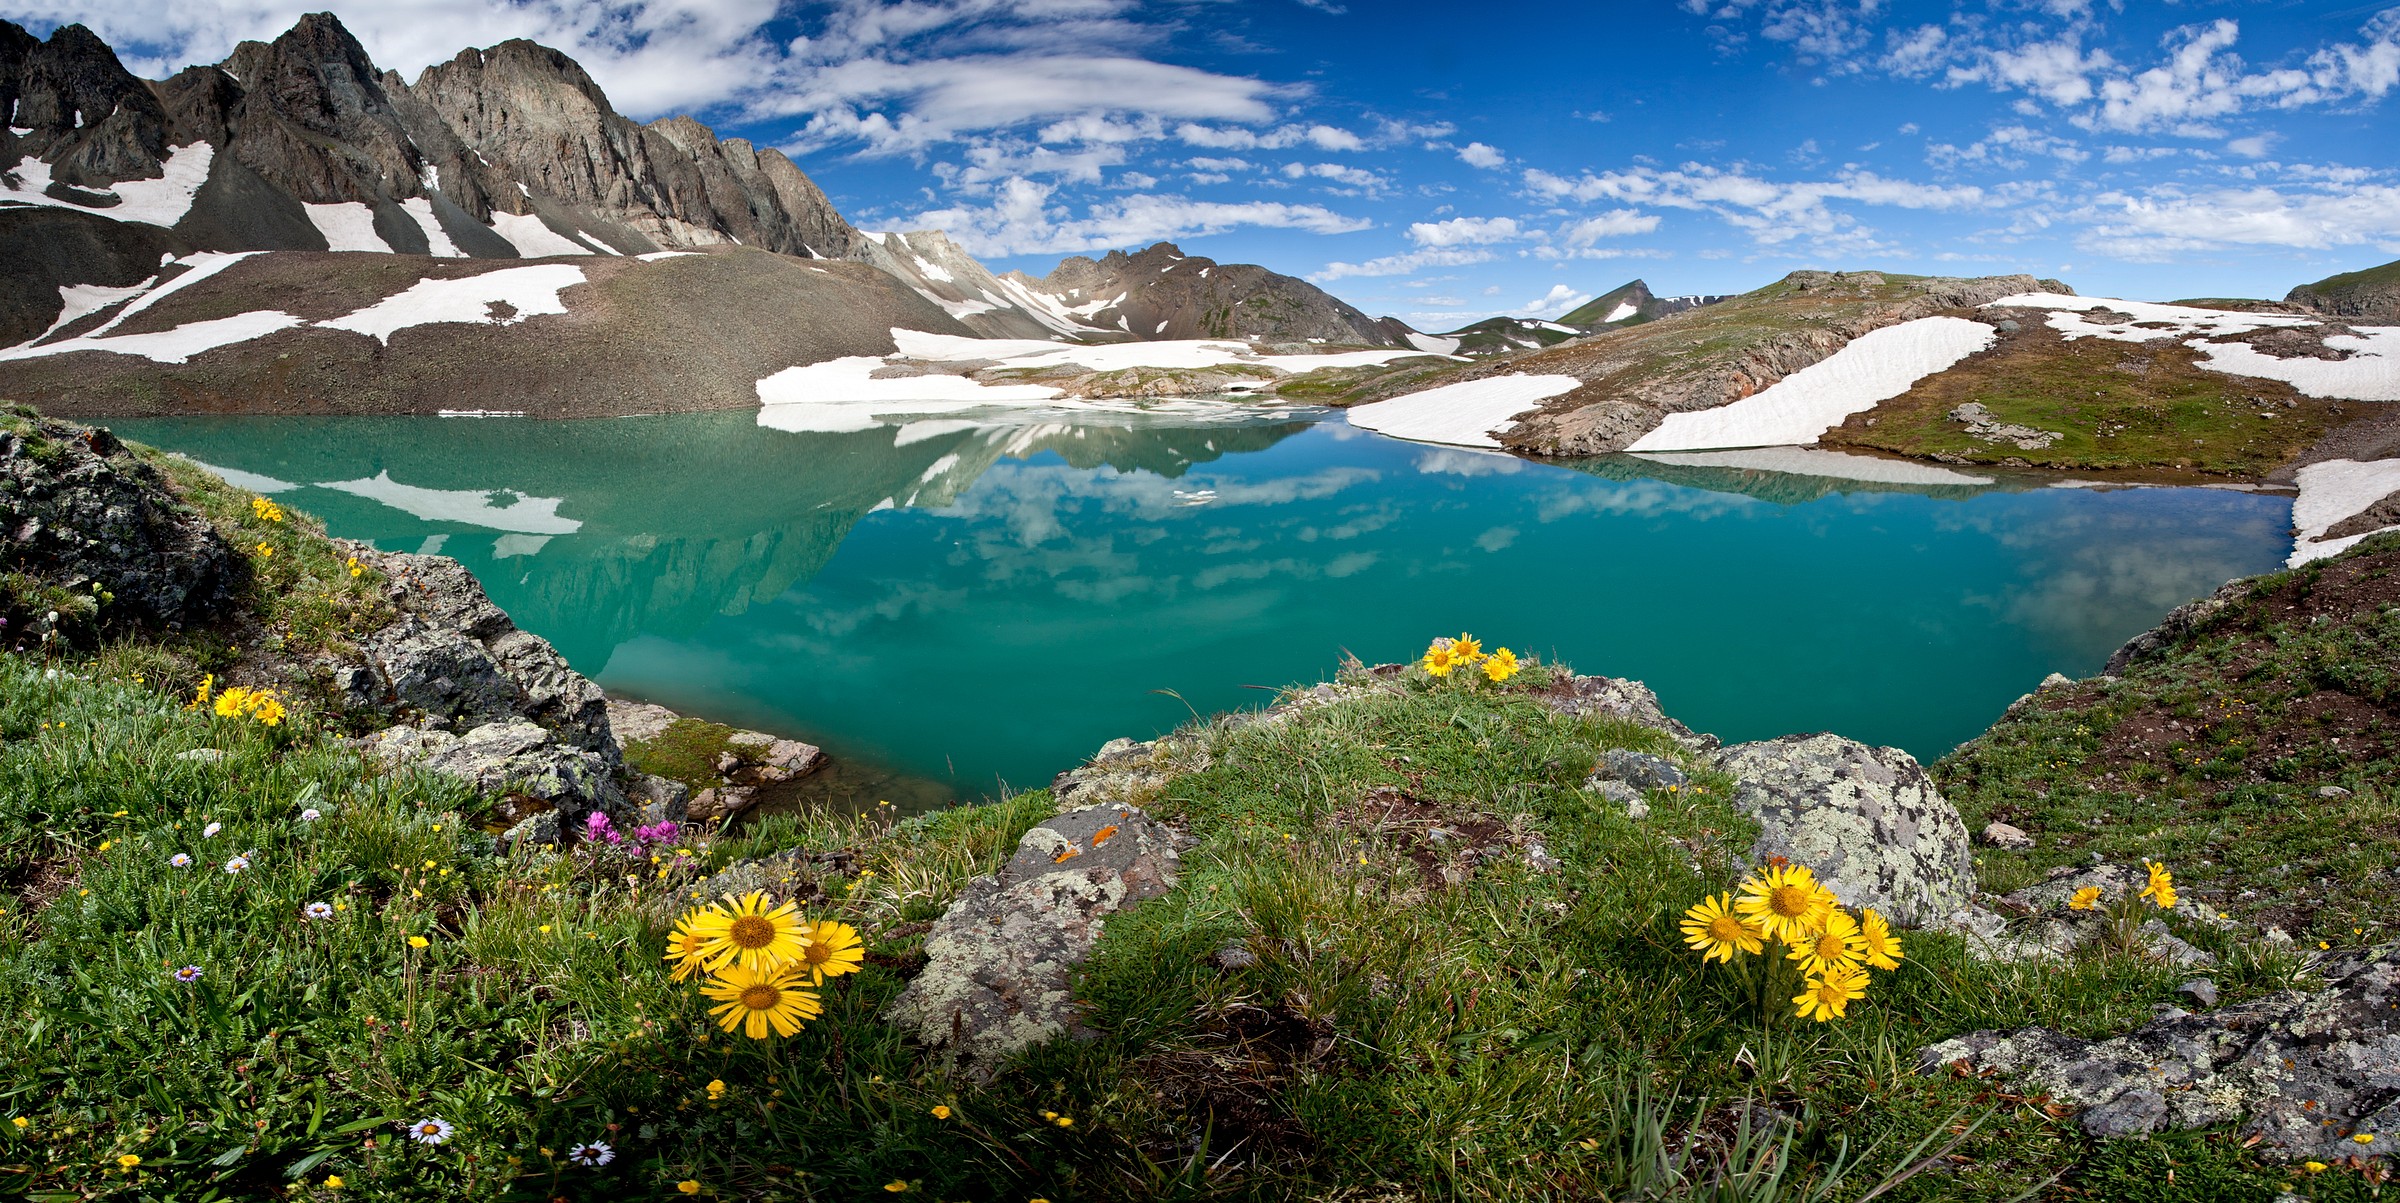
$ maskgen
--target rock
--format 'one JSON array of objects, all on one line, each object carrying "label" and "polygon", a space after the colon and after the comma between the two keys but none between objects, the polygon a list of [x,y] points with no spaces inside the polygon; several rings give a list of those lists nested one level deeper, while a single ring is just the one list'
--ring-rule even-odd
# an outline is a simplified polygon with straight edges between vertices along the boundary
[{"label": "rock", "polygon": [[609,698],[604,703],[611,730],[621,745],[651,741],[663,734],[681,716],[664,706]]},{"label": "rock", "polygon": [[1098,261],[1081,255],[1064,259],[1043,279],[1012,273],[1007,280],[1077,307],[1105,297],[1116,300],[1093,314],[1095,324],[1115,327],[1122,317],[1126,327],[1146,338],[1188,339],[1253,337],[1299,344],[1299,351],[1320,351],[1307,340],[1382,347],[1407,346],[1400,333],[1305,281],[1250,264],[1221,264],[1205,257],[1187,256],[1173,243],[1159,242],[1131,255],[1113,250]]},{"label": "rock", "polygon": [[934,925],[924,945],[930,961],[883,1016],[953,1064],[986,1076],[1001,1058],[1078,1029],[1070,981],[1112,914],[1171,889],[1178,869],[1171,830],[1132,807],[1094,806],[1060,815],[1029,830],[999,874],[974,879]]},{"label": "rock", "polygon": [[1968,834],[1961,818],[1913,758],[1897,748],[1874,748],[1828,733],[1738,745],[1718,754],[1716,765],[1737,778],[1734,805],[1760,822],[1763,832],[1750,853],[1754,862],[1777,856],[1810,867],[1847,907],[1873,907],[1900,925],[1925,925],[1949,919],[1969,909],[1976,889]]},{"label": "rock", "polygon": [[1227,945],[1211,955],[1211,963],[1221,970],[1230,972],[1254,967],[1259,964],[1259,958],[1242,942],[1238,941]]},{"label": "rock", "polygon": [[2331,800],[2338,800],[2352,796],[2350,791],[2342,787],[2333,785],[2326,785],[2318,787],[2317,794],[2320,798]]},{"label": "rock", "polygon": [[[2104,1138],[2238,1122],[2243,1137],[2256,1137],[2264,1149],[2295,1159],[2381,1158],[2400,1123],[2400,945],[2323,958],[2316,968],[2327,989],[2285,992],[2201,1015],[2173,1011],[2123,1036],[2089,1042],[2037,1027],[2010,1033],[1981,1031],[1919,1050],[1920,1073],[1961,1062],[1970,1072],[1992,1072],[2028,1093],[2040,1091],[2082,1111],[2078,1121],[2087,1133]],[[2365,1145],[2349,1139],[2368,1132],[2379,1138]]]},{"label": "rock", "polygon": [[223,761],[225,754],[222,750],[210,748],[194,748],[176,754],[174,758],[179,761],[207,763],[213,764]]},{"label": "rock", "polygon": [[1991,846],[2008,849],[2026,849],[2034,847],[2035,841],[2028,833],[2010,824],[1995,821],[1987,824],[1980,834],[1983,842]]},{"label": "rock", "polygon": [[442,726],[457,729],[514,721],[531,722],[553,733],[561,744],[597,755],[613,772],[621,763],[621,751],[611,727],[606,697],[596,684],[573,670],[546,640],[518,628],[458,561],[443,557],[378,552],[363,544],[347,544],[349,550],[386,577],[388,597],[403,613],[397,622],[358,641],[386,702],[420,712]]},{"label": "rock", "polygon": [[149,628],[173,630],[205,624],[229,612],[235,584],[246,571],[206,519],[182,504],[156,469],[136,458],[109,431],[56,421],[28,421],[23,432],[0,430],[0,571],[20,574],[73,597],[73,605],[47,601],[28,614],[8,614],[14,638],[34,635],[38,624],[69,634]]},{"label": "rock", "polygon": [[1641,791],[1619,780],[1594,776],[1583,783],[1583,789],[1597,794],[1603,800],[1623,808],[1632,819],[1646,819],[1651,811]]},{"label": "rock", "polygon": [[1643,791],[1681,787],[1687,783],[1686,775],[1671,763],[1658,756],[1612,748],[1604,753],[1598,773]]},{"label": "rock", "polygon": [[2205,977],[2190,979],[2180,985],[2177,993],[2199,1009],[2208,1009],[2216,1006],[2218,998],[2218,989],[2213,980]]},{"label": "rock", "polygon": [[756,767],[779,775],[776,780],[793,779],[805,776],[823,766],[826,755],[817,746],[796,740],[786,739],[755,731],[736,731],[726,742],[736,746],[758,750],[754,758]]},{"label": "rock", "polygon": [[1640,681],[1594,676],[1563,676],[1548,689],[1531,696],[1559,713],[1575,716],[1592,715],[1615,718],[1670,732],[1684,747],[1696,753],[1714,752],[1718,745],[1714,736],[1698,734],[1665,713],[1655,694]]},{"label": "rock", "polygon": [[2154,628],[2135,636],[2111,655],[2103,670],[2109,676],[2120,675],[2126,668],[2158,657],[2198,631],[2234,601],[2250,592],[2250,579],[2227,582],[2210,596],[2176,607]]},{"label": "rock", "polygon": [[628,817],[625,797],[613,778],[614,767],[597,753],[559,742],[552,733],[523,719],[476,726],[462,736],[434,728],[398,725],[359,741],[363,750],[387,765],[420,767],[464,780],[487,793],[518,793],[539,801],[577,821],[585,813],[598,809],[619,818]]},{"label": "rock", "polygon": [[[1142,806],[1168,782],[1181,773],[1204,767],[1204,759],[1189,765],[1180,763],[1166,740],[1139,742],[1121,738],[1108,741],[1085,766],[1058,775],[1051,784],[1053,794],[1060,804],[1087,807],[1103,805]],[[1272,721],[1272,710],[1258,721]]]},{"label": "rock", "polygon": [[628,801],[638,811],[641,825],[653,825],[663,822],[683,823],[689,819],[689,804],[692,791],[682,783],[653,775],[631,774],[625,790]]},{"label": "rock", "polygon": [[714,763],[714,767],[719,775],[729,775],[741,769],[745,763],[741,757],[729,752],[719,754]]},{"label": "rock", "polygon": [[756,787],[721,785],[700,790],[688,800],[687,815],[693,822],[727,822],[757,802]]},{"label": "rock", "polygon": [[1986,407],[1977,402],[1967,402],[1949,412],[1949,418],[1967,425],[1967,433],[1970,437],[1989,442],[2008,442],[2022,450],[2043,450],[2063,436],[2059,434],[2021,425],[2002,422]]}]

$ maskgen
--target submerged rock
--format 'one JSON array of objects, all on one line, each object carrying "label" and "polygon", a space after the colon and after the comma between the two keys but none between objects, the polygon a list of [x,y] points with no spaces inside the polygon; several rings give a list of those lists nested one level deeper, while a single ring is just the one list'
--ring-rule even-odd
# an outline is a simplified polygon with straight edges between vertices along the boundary
[{"label": "submerged rock", "polygon": [[1935,1072],[1954,1064],[1974,1072],[1994,1074],[2083,1110],[2078,1121],[2087,1134],[2107,1138],[2240,1121],[2242,1134],[2292,1159],[2380,1158],[2400,1135],[2400,944],[2326,958],[2316,967],[2327,988],[2316,992],[2287,991],[2199,1016],[2175,1010],[2123,1036],[2088,1042],[2039,1027],[2008,1033],[1981,1031],[1920,1050],[1919,1072]]},{"label": "submerged rock", "polygon": [[1777,857],[1811,868],[1847,907],[1874,907],[1898,924],[1923,925],[1949,920],[1969,910],[1976,890],[1968,832],[1960,816],[1910,754],[1895,748],[1875,748],[1835,735],[1818,733],[1734,746],[1717,755],[1716,766],[1737,778],[1733,803],[1760,823],[1762,832],[1750,855],[1755,862]]},{"label": "submerged rock", "polygon": [[953,1064],[986,1074],[998,1060],[1041,1042],[1079,1030],[1070,979],[1101,934],[1107,916],[1170,890],[1177,876],[1177,855],[1172,831],[1135,808],[1105,804],[1062,814],[1029,830],[999,874],[974,879],[933,927],[924,946],[930,962],[883,1016]]}]

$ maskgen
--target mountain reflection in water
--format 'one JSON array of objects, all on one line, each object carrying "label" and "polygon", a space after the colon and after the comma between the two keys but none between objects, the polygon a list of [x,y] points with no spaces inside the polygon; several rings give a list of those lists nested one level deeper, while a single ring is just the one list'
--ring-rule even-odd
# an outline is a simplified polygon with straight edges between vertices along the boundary
[{"label": "mountain reflection in water", "polygon": [[2216,489],[2063,490],[2044,481],[1793,452],[1606,458],[1561,465],[1390,441],[1333,421],[1164,418],[993,425],[930,421],[833,434],[765,431],[745,412],[565,422],[420,418],[202,418],[124,422],[123,435],[183,452],[377,547],[457,556],[510,613],[614,692],[822,743],[838,755],[934,783],[861,775],[844,788],[928,796],[1041,785],[1115,735],[1147,737],[1201,712],[1266,702],[1271,688],[1324,678],[1347,651],[1369,661],[1408,658],[1432,635],[1462,630],[1589,671],[1647,680],[1679,719],[1732,741],[1827,729],[1934,758],[1975,733],[2048,672],[2092,673],[2120,641],[2230,577],[2275,568],[2287,547],[2288,500]]}]

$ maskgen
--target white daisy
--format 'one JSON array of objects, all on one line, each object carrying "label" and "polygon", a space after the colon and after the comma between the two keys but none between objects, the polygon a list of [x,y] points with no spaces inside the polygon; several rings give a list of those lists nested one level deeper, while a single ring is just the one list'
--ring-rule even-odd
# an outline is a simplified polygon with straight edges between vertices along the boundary
[{"label": "white daisy", "polygon": [[179,852],[170,857],[168,863],[172,866],[178,868],[188,868],[193,862],[193,858],[187,854]]},{"label": "white daisy", "polygon": [[304,908],[304,915],[311,920],[321,920],[333,918],[334,910],[330,904],[319,901],[308,903]]},{"label": "white daisy", "polygon": [[210,822],[203,828],[202,835],[203,839],[212,838],[222,830],[222,824],[218,822]]},{"label": "white daisy", "polygon": [[320,811],[314,808],[306,808],[299,813],[299,820],[305,823],[312,823],[317,821],[322,817]]},{"label": "white daisy", "polygon": [[605,1165],[614,1160],[615,1152],[606,1142],[592,1142],[574,1146],[569,1150],[568,1159],[580,1165],[595,1167]]},{"label": "white daisy", "polygon": [[410,1138],[420,1143],[438,1145],[446,1142],[455,1131],[454,1126],[448,1122],[438,1118],[427,1118],[410,1125],[407,1130]]},{"label": "white daisy", "polygon": [[228,860],[224,866],[224,872],[229,875],[244,872],[250,865],[249,859],[245,856],[237,855]]}]

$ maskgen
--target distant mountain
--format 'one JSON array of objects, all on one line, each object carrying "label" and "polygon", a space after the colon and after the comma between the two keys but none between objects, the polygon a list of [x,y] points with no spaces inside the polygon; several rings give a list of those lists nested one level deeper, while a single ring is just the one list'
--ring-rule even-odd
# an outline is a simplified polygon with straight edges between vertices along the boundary
[{"label": "distant mountain", "polygon": [[1731,299],[1729,295],[1690,295],[1662,298],[1654,295],[1644,281],[1638,278],[1605,294],[1557,319],[1560,324],[1597,329],[1635,325]]},{"label": "distant mountain", "polygon": [[1454,354],[1482,357],[1545,348],[1590,333],[1588,328],[1545,320],[1504,317],[1493,317],[1434,337],[1454,345]]},{"label": "distant mountain", "polygon": [[2337,275],[2292,289],[2285,301],[2327,316],[2383,324],[2400,324],[2400,260],[2375,267]]},{"label": "distant mountain", "polygon": [[1132,255],[1114,251],[1099,260],[1081,256],[1068,258],[1042,279],[1015,272],[1000,278],[1035,304],[1047,304],[1054,319],[1084,322],[1140,339],[1251,338],[1274,342],[1318,342],[1381,347],[1426,347],[1410,337],[1423,338],[1396,318],[1375,319],[1302,280],[1255,265],[1222,264],[1204,257],[1188,256],[1172,243],[1160,242]]}]

